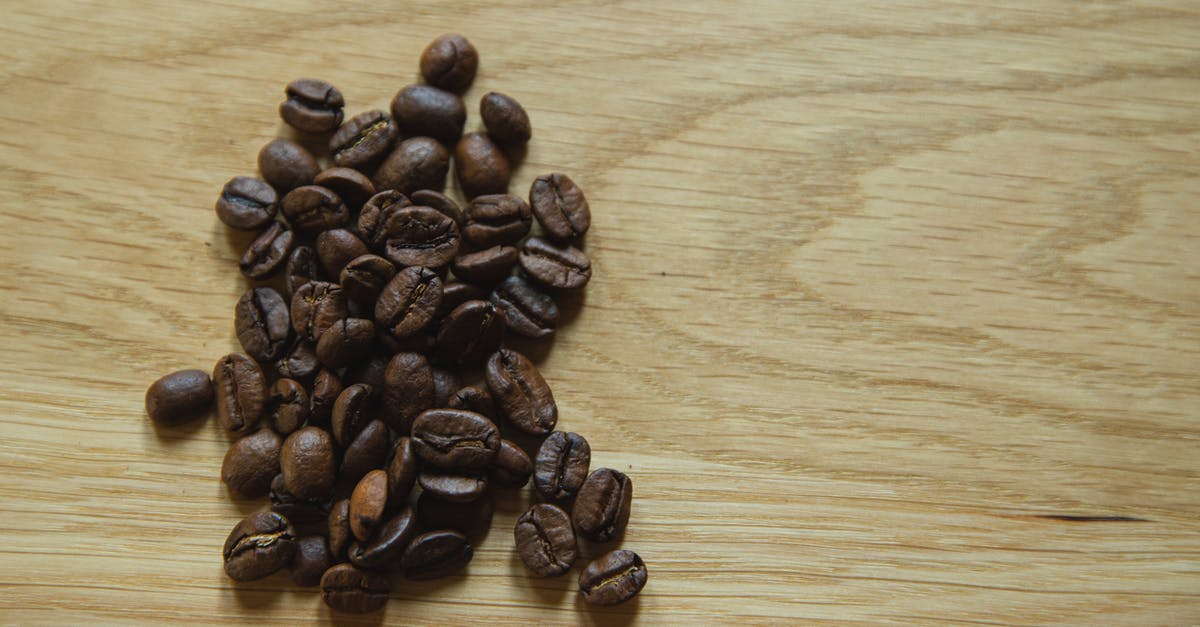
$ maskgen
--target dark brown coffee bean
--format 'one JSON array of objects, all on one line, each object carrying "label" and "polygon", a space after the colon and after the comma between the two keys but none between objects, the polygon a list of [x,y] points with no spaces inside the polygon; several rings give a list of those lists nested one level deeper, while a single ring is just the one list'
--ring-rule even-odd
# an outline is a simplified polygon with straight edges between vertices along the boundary
[{"label": "dark brown coffee bean", "polygon": [[615,605],[629,600],[637,595],[647,582],[648,572],[641,558],[634,551],[624,550],[616,550],[601,556],[590,562],[580,574],[579,583],[580,592],[589,604],[600,606]]},{"label": "dark brown coffee bean", "polygon": [[326,230],[341,228],[349,223],[349,210],[339,197],[332,190],[316,185],[305,185],[289,191],[281,203],[282,212],[295,230],[307,234],[315,234]]},{"label": "dark brown coffee bean", "polygon": [[454,259],[452,270],[455,276],[463,280],[479,284],[490,284],[498,282],[508,276],[517,260],[518,252],[513,246],[496,246],[472,253],[463,254]]},{"label": "dark brown coffee bean", "polygon": [[387,238],[401,230],[394,216],[404,207],[413,206],[408,197],[398,191],[389,189],[380,191],[369,199],[364,205],[360,213],[357,223],[358,233],[368,245],[377,250],[381,250]]},{"label": "dark brown coffee bean", "polygon": [[491,137],[498,143],[502,145],[519,145],[528,142],[531,137],[531,125],[528,115],[522,106],[514,99],[504,94],[490,91],[481,98],[480,109],[481,117]]},{"label": "dark brown coffee bean", "polygon": [[245,352],[259,362],[268,362],[279,358],[287,348],[291,333],[291,324],[288,305],[276,291],[269,287],[249,288],[239,300],[235,308],[235,328],[238,339]]},{"label": "dark brown coffee bean", "polygon": [[311,281],[298,288],[292,299],[290,312],[293,328],[299,337],[312,342],[319,340],[320,336],[337,321],[349,317],[345,296],[338,284],[316,281]]},{"label": "dark brown coffee bean", "polygon": [[307,133],[322,133],[331,132],[342,123],[344,100],[341,92],[327,82],[316,79],[298,79],[288,84],[285,91],[287,98],[280,106],[279,110],[281,118],[292,127]]},{"label": "dark brown coffee bean", "polygon": [[608,542],[618,537],[624,530],[629,519],[632,495],[632,482],[626,475],[618,471],[606,468],[601,468],[591,473],[578,492],[572,511],[572,517],[575,527],[581,535],[593,542],[601,543]]},{"label": "dark brown coffee bean", "polygon": [[433,40],[425,49],[420,58],[420,71],[426,82],[437,87],[457,93],[464,93],[471,84],[476,74],[478,66],[478,53],[472,44],[463,36],[456,34],[444,34]]},{"label": "dark brown coffee bean", "polygon": [[375,195],[376,191],[369,178],[360,172],[349,167],[334,167],[323,170],[314,179],[313,184],[333,191],[351,211],[359,210],[368,199]]},{"label": "dark brown coffee bean", "polygon": [[293,433],[284,441],[281,453],[281,468],[285,488],[292,494],[303,499],[321,499],[328,498],[334,486],[336,467],[336,454],[332,437],[324,429],[309,426]]},{"label": "dark brown coffee bean", "polygon": [[347,445],[374,419],[374,409],[373,388],[366,384],[353,384],[346,387],[336,400],[333,409],[331,421],[331,430],[335,440],[340,444]]},{"label": "dark brown coffee bean", "polygon": [[256,280],[263,280],[273,275],[284,267],[295,241],[293,232],[289,230],[279,222],[273,222],[256,237],[246,249],[239,261],[239,268],[242,274],[248,278]]},{"label": "dark brown coffee bean", "polygon": [[286,487],[282,473],[275,476],[272,480],[269,495],[272,510],[292,520],[293,519],[302,519],[327,513],[329,504],[326,498],[301,498],[291,493]]},{"label": "dark brown coffee bean", "polygon": [[359,318],[348,318],[336,322],[320,336],[316,348],[317,357],[327,367],[337,369],[356,363],[370,355],[375,345],[375,324],[370,320]]},{"label": "dark brown coffee bean", "polygon": [[487,300],[487,294],[485,290],[477,286],[459,281],[450,281],[444,285],[442,302],[436,317],[443,318],[460,305],[470,300]]},{"label": "dark brown coffee bean", "polygon": [[565,511],[553,505],[542,503],[537,504],[520,516],[514,529],[517,552],[527,567],[535,576],[542,577],[558,576],[568,572],[578,555],[576,538],[572,528],[570,519]]},{"label": "dark brown coffee bean", "polygon": [[387,604],[389,589],[388,579],[383,575],[360,569],[349,563],[335,565],[325,572],[321,579],[322,598],[326,605],[338,612],[351,613],[370,613],[381,609]]},{"label": "dark brown coffee bean", "polygon": [[232,444],[224,457],[221,470],[221,477],[233,499],[256,499],[267,495],[272,480],[280,471],[280,456],[281,438],[270,429],[261,429],[240,439]]},{"label": "dark brown coffee bean", "polygon": [[418,483],[422,489],[443,500],[457,502],[470,502],[480,498],[487,492],[487,476],[480,473],[464,471],[445,471],[431,468],[421,471],[418,475]]},{"label": "dark brown coffee bean", "polygon": [[480,363],[502,344],[506,324],[502,313],[490,302],[475,300],[464,303],[448,314],[441,324],[434,346],[434,361],[440,365],[451,366],[468,366]]},{"label": "dark brown coffee bean", "polygon": [[231,353],[218,360],[212,373],[219,423],[223,428],[236,434],[249,433],[263,416],[268,394],[265,377],[257,363],[250,357],[242,353]]},{"label": "dark brown coffee bean", "polygon": [[301,538],[296,544],[296,548],[291,567],[291,579],[295,585],[303,587],[318,586],[325,571],[333,565],[335,561],[325,537],[321,535],[309,535]]},{"label": "dark brown coffee bean", "polygon": [[510,349],[500,349],[489,358],[485,374],[486,381],[493,398],[503,414],[511,424],[526,433],[536,436],[543,436],[553,430],[557,422],[557,407],[551,390],[538,370],[526,357]]},{"label": "dark brown coffee bean", "polygon": [[468,503],[461,503],[440,500],[431,493],[422,492],[417,503],[417,518],[422,528],[426,530],[453,529],[470,536],[481,534],[489,528],[492,520],[494,507],[491,498],[485,496]]},{"label": "dark brown coffee bean", "polygon": [[396,440],[387,468],[389,491],[389,503],[398,503],[406,501],[411,490],[416,481],[419,469],[418,459],[412,448],[411,437],[401,437]]},{"label": "dark brown coffee bean", "polygon": [[320,169],[315,157],[306,149],[294,141],[283,139],[276,139],[264,146],[258,154],[258,166],[263,178],[281,194],[285,194],[295,188],[310,184]]},{"label": "dark brown coffee bean", "polygon": [[375,319],[378,326],[398,339],[407,338],[426,328],[432,321],[441,301],[442,291],[442,281],[433,271],[422,267],[409,267],[400,270],[382,290],[377,299],[375,309]]},{"label": "dark brown coffee bean", "polygon": [[405,577],[413,580],[438,578],[456,573],[466,566],[473,556],[473,550],[466,536],[458,531],[441,530],[428,532],[413,539],[402,555],[401,566]]},{"label": "dark brown coffee bean", "polygon": [[359,481],[353,491],[350,501],[350,522],[351,530],[355,538],[361,542],[365,542],[371,538],[383,515],[387,504],[387,472],[377,469],[369,472]]},{"label": "dark brown coffee bean", "polygon": [[492,483],[505,487],[516,488],[523,487],[529,480],[533,472],[533,462],[525,452],[515,444],[507,440],[503,440],[491,467],[491,475]]},{"label": "dark brown coffee bean", "polygon": [[448,265],[458,253],[460,238],[459,229],[452,219],[429,207],[411,206],[399,210],[389,222],[389,228],[383,239],[383,254],[398,266],[422,266],[435,269]]},{"label": "dark brown coffee bean", "polygon": [[454,469],[481,469],[490,466],[499,448],[501,438],[497,426],[484,416],[466,410],[430,409],[419,415],[412,425],[413,449],[423,461],[441,468]]},{"label": "dark brown coffee bean", "polygon": [[182,370],[164,376],[154,382],[148,389],[145,396],[145,407],[150,418],[157,423],[168,425],[180,424],[205,415],[211,406],[214,398],[213,382],[208,374],[200,370]]},{"label": "dark brown coffee bean", "polygon": [[333,162],[339,166],[354,168],[363,168],[385,155],[399,135],[399,128],[388,114],[379,110],[370,110],[353,117],[338,129],[328,143]]},{"label": "dark brown coffee bean", "polygon": [[223,548],[224,570],[229,577],[237,581],[250,581],[263,578],[287,566],[292,560],[295,550],[295,531],[287,519],[274,512],[259,512],[246,517],[235,526],[227,538]]},{"label": "dark brown coffee bean", "polygon": [[557,431],[550,434],[541,446],[535,460],[534,485],[541,496],[548,501],[564,501],[575,497],[586,479],[590,462],[590,446],[583,437],[575,433]]},{"label": "dark brown coffee bean", "polygon": [[327,516],[329,547],[336,561],[343,559],[346,551],[354,539],[350,527],[349,498],[335,502]]},{"label": "dark brown coffee bean", "polygon": [[534,180],[530,189],[530,204],[533,213],[546,232],[553,237],[565,240],[577,238],[585,234],[590,226],[590,208],[582,190],[566,175],[558,173],[541,176]]},{"label": "dark brown coffee bean", "polygon": [[251,177],[237,176],[226,183],[215,205],[216,214],[223,223],[232,228],[243,230],[257,230],[266,226],[275,217],[278,207],[278,196],[273,188],[266,182]]},{"label": "dark brown coffee bean", "polygon": [[426,189],[414,191],[409,198],[413,204],[432,208],[452,219],[460,227],[465,223],[465,214],[455,201],[441,192]]},{"label": "dark brown coffee bean", "polygon": [[401,141],[384,160],[374,174],[373,182],[377,190],[393,189],[406,194],[422,189],[440,190],[444,188],[450,162],[450,152],[434,138],[419,136]]},{"label": "dark brown coffee bean", "polygon": [[373,305],[380,291],[392,278],[396,272],[395,266],[385,258],[371,254],[366,254],[351,260],[342,270],[340,278],[341,287],[351,301],[366,305]]},{"label": "dark brown coffee bean", "polygon": [[303,338],[294,338],[292,344],[282,357],[275,362],[275,370],[280,377],[293,379],[305,385],[311,383],[322,366],[315,354],[315,345]]},{"label": "dark brown coffee bean", "polygon": [[369,472],[383,467],[390,448],[388,427],[381,420],[373,420],[364,427],[345,449],[339,475],[342,481],[351,482],[356,482]]},{"label": "dark brown coffee bean", "polygon": [[391,353],[378,349],[369,359],[347,369],[342,379],[345,384],[364,383],[375,389],[383,389],[386,369],[391,358]]},{"label": "dark brown coffee bean", "polygon": [[352,260],[370,252],[365,243],[349,230],[345,229],[332,229],[321,232],[316,239],[317,253],[327,277],[339,277],[344,267]]},{"label": "dark brown coffee bean", "polygon": [[286,296],[290,299],[300,286],[311,281],[323,280],[323,274],[320,269],[319,262],[316,252],[312,247],[305,245],[297,245],[288,258],[285,274],[285,284]]},{"label": "dark brown coffee bean", "polygon": [[466,211],[467,221],[462,230],[464,240],[474,248],[484,248],[504,244],[515,244],[529,232],[532,222],[531,211],[525,201],[516,196],[507,194],[491,194],[474,198],[468,205]]},{"label": "dark brown coffee bean", "polygon": [[453,144],[461,136],[466,117],[466,110],[461,98],[456,94],[428,85],[410,85],[401,89],[395,96],[391,104],[391,113],[402,133],[408,136],[424,136],[433,138],[445,144]]},{"label": "dark brown coffee bean", "polygon": [[504,313],[508,330],[523,336],[533,338],[547,337],[555,333],[559,317],[559,309],[553,298],[542,292],[530,282],[519,276],[510,276],[497,286],[488,298]]},{"label": "dark brown coffee bean", "polygon": [[443,408],[448,407],[449,398],[461,387],[461,380],[455,373],[449,370],[441,368],[433,368],[432,373],[434,394],[431,408]]},{"label": "dark brown coffee bean", "polygon": [[486,133],[474,132],[463,135],[456,145],[454,156],[456,176],[465,196],[470,199],[481,195],[506,193],[511,176],[511,166],[508,159],[500,147],[489,138]]},{"label": "dark brown coffee bean", "polygon": [[316,423],[326,423],[330,421],[334,404],[344,388],[342,381],[334,371],[327,369],[322,369],[317,374],[313,383],[310,398],[310,420]]},{"label": "dark brown coffee bean", "polygon": [[309,397],[304,387],[297,381],[286,378],[281,378],[276,381],[270,390],[269,418],[275,431],[282,435],[286,436],[304,426],[310,416],[310,405]]},{"label": "dark brown coffee bean", "polygon": [[454,393],[448,402],[447,406],[454,409],[465,409],[485,416],[494,422],[498,421],[502,416],[486,386],[474,385],[461,388]]},{"label": "dark brown coffee bean", "polygon": [[592,272],[589,258],[581,251],[573,246],[556,244],[541,238],[531,237],[525,243],[519,258],[519,262],[523,270],[534,280],[548,287],[559,289],[574,289],[583,287],[590,280]]},{"label": "dark brown coffee bean", "polygon": [[377,530],[368,541],[357,541],[351,544],[348,553],[351,563],[363,568],[382,569],[398,561],[417,532],[417,526],[413,510],[405,503],[397,513],[379,525]]},{"label": "dark brown coffee bean", "polygon": [[384,375],[382,406],[384,419],[398,434],[405,435],[410,433],[413,422],[418,415],[433,406],[434,392],[433,372],[428,360],[422,355],[411,352],[403,352],[395,354],[389,362]]}]

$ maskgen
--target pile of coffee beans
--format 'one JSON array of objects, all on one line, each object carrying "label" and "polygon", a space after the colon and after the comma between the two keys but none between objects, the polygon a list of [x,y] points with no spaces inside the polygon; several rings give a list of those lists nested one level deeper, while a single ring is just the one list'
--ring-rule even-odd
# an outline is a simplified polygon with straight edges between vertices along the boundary
[{"label": "pile of coffee beans", "polygon": [[[211,373],[184,369],[153,382],[145,397],[147,413],[156,423],[175,424],[205,416],[215,402],[219,425],[235,438],[222,463],[221,477],[233,499],[269,499],[271,507],[236,524],[223,545],[224,572],[235,581],[256,580],[287,568],[297,586],[320,586],[324,602],[339,612],[372,612],[385,606],[395,572],[409,579],[431,579],[461,572],[472,558],[474,541],[490,526],[494,497],[519,498],[515,491],[531,483],[539,502],[519,517],[514,533],[517,553],[535,577],[555,577],[568,573],[580,554],[579,536],[602,551],[620,539],[630,517],[632,483],[624,473],[610,468],[591,469],[591,449],[583,435],[559,430],[555,396],[535,365],[505,339],[550,340],[559,325],[558,299],[586,286],[593,271],[581,243],[590,226],[590,208],[581,189],[564,173],[537,177],[526,199],[507,192],[512,172],[532,135],[529,116],[516,99],[492,91],[479,104],[485,131],[463,133],[467,115],[461,95],[473,83],[479,62],[477,50],[461,35],[443,35],[428,45],[419,62],[424,82],[399,89],[388,112],[373,109],[344,120],[343,94],[327,82],[307,78],[289,83],[278,113],[304,140],[275,139],[257,154],[261,179],[239,176],[226,183],[215,205],[217,217],[230,228],[257,233],[238,263],[251,285],[234,306],[235,333],[244,351],[220,357]],[[610,550],[582,567],[578,590],[589,604],[610,605],[633,599],[647,582],[646,566],[632,550]],[[466,206],[442,193],[452,164]],[[315,154],[306,145],[327,146]]]}]

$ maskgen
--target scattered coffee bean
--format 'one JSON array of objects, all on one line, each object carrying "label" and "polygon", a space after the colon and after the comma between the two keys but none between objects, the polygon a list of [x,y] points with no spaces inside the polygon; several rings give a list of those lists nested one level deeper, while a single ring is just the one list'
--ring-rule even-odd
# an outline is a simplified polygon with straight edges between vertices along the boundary
[{"label": "scattered coffee bean", "polygon": [[522,268],[531,278],[548,287],[560,289],[575,289],[583,287],[590,279],[592,274],[590,260],[581,250],[572,246],[559,245],[544,239],[531,237],[525,243],[518,260]]},{"label": "scattered coffee bean", "polygon": [[327,517],[329,548],[335,559],[340,561],[345,556],[345,552],[353,541],[353,535],[350,527],[349,498],[340,500],[333,504]]},{"label": "scattered coffee bean", "polygon": [[387,502],[387,473],[383,470],[372,470],[365,475],[355,487],[350,499],[350,522],[351,530],[355,538],[361,542],[365,542],[371,538],[383,515]]},{"label": "scattered coffee bean", "polygon": [[268,362],[279,358],[287,347],[291,332],[291,324],[288,304],[276,291],[268,286],[248,289],[239,300],[235,308],[235,328],[238,339],[244,351],[259,362]]},{"label": "scattered coffee bean", "polygon": [[519,145],[528,142],[531,137],[531,125],[528,115],[522,106],[514,99],[504,94],[490,91],[481,98],[480,109],[481,117],[491,137],[498,143],[502,145]]},{"label": "scattered coffee bean", "polygon": [[263,416],[268,392],[264,375],[257,363],[250,357],[242,353],[231,353],[221,358],[215,365],[212,376],[219,422],[223,428],[237,434],[249,433]]},{"label": "scattered coffee bean", "polygon": [[399,271],[379,294],[375,307],[375,319],[377,324],[397,339],[406,338],[422,330],[432,322],[441,300],[442,292],[442,280],[432,271],[423,267],[408,267]]},{"label": "scattered coffee bean", "polygon": [[301,498],[291,493],[286,487],[282,473],[272,479],[269,497],[272,510],[289,519],[302,519],[327,513],[329,504],[325,498]]},{"label": "scattered coffee bean", "polygon": [[586,439],[575,433],[557,431],[550,434],[543,442],[536,456],[534,474],[534,485],[540,495],[546,500],[560,502],[574,498],[586,479],[590,462],[590,447]]},{"label": "scattered coffee bean", "polygon": [[343,290],[349,299],[354,302],[366,305],[373,305],[380,291],[392,278],[396,272],[395,266],[385,258],[371,254],[366,254],[351,260],[342,270],[340,277],[340,283]]},{"label": "scattered coffee bean", "polygon": [[263,280],[275,274],[285,265],[295,241],[293,232],[278,222],[273,222],[260,233],[249,245],[239,261],[239,268],[242,274],[248,278],[256,280]]},{"label": "scattered coffee bean", "polygon": [[396,215],[401,209],[413,205],[406,195],[395,190],[388,189],[380,191],[369,199],[364,205],[359,215],[357,225],[359,234],[369,246],[377,250],[381,250],[387,238],[393,234],[399,232],[401,227],[397,224]]},{"label": "scattered coffee bean", "polygon": [[368,540],[357,540],[349,546],[348,555],[351,563],[362,568],[373,569],[384,568],[398,560],[417,532],[417,525],[413,510],[406,504],[400,511],[381,523]]},{"label": "scattered coffee bean", "polygon": [[280,464],[281,438],[270,429],[264,428],[233,443],[228,450],[223,460],[221,471],[221,478],[228,488],[232,497],[236,499],[256,499],[267,495],[273,478],[280,472]]},{"label": "scattered coffee bean", "polygon": [[320,369],[321,365],[315,353],[315,344],[301,337],[294,339],[292,344],[283,357],[275,362],[275,370],[280,377],[293,379],[304,384],[311,383]]},{"label": "scattered coffee bean", "polygon": [[485,290],[477,286],[459,281],[450,281],[443,286],[443,295],[441,304],[435,318],[441,319],[460,305],[470,300],[487,300],[487,294]]},{"label": "scattered coffee bean", "polygon": [[443,368],[432,368],[433,390],[433,401],[430,407],[443,408],[448,407],[448,402],[451,397],[461,386],[461,379],[453,372]]},{"label": "scattered coffee bean", "polygon": [[331,422],[332,435],[337,442],[343,445],[348,445],[373,419],[374,410],[373,388],[367,384],[353,384],[346,387],[334,403]]},{"label": "scattered coffee bean", "polygon": [[492,354],[488,361],[485,376],[489,390],[498,407],[509,422],[519,430],[534,436],[543,436],[551,432],[557,424],[558,410],[551,389],[535,366],[526,357],[511,349],[502,349]]},{"label": "scattered coffee bean", "polygon": [[340,228],[348,224],[350,215],[347,207],[333,191],[317,185],[303,185],[292,190],[282,199],[281,208],[283,213],[295,230],[307,234],[315,234],[330,229]]},{"label": "scattered coffee bean", "polygon": [[417,518],[422,528],[426,530],[453,529],[469,536],[480,535],[490,527],[493,515],[494,507],[491,499],[485,496],[467,503],[461,503],[440,500],[431,493],[422,492],[417,503]]},{"label": "scattered coffee bean", "polygon": [[419,470],[419,464],[415,453],[412,448],[411,437],[401,437],[396,440],[391,457],[387,464],[389,503],[401,503],[406,501],[411,490],[416,481]]},{"label": "scattered coffee bean", "polygon": [[215,210],[219,219],[229,227],[241,230],[257,230],[266,226],[275,217],[278,207],[278,196],[273,188],[266,182],[251,177],[240,176],[232,178],[223,188],[222,192],[215,205]]},{"label": "scattered coffee bean", "polygon": [[340,480],[347,482],[357,482],[370,471],[383,467],[390,448],[388,427],[381,420],[373,420],[363,427],[346,447],[343,455],[339,473]]},{"label": "scattered coffee bean", "polygon": [[465,214],[455,201],[441,192],[426,189],[414,191],[409,197],[413,204],[432,208],[452,219],[456,225],[461,227],[465,221]]},{"label": "scattered coffee bean", "polygon": [[591,473],[578,492],[572,511],[572,518],[575,527],[582,536],[593,542],[602,543],[611,541],[623,532],[629,519],[632,496],[632,482],[626,475],[618,471],[606,468],[601,468]]},{"label": "scattered coffee bean", "polygon": [[555,334],[559,316],[559,309],[553,298],[542,292],[530,282],[519,276],[510,276],[497,286],[488,297],[504,314],[508,330],[529,338],[542,338]]},{"label": "scattered coffee bean", "polygon": [[516,263],[518,255],[517,249],[510,246],[499,245],[479,251],[458,256],[454,261],[451,269],[458,278],[478,284],[493,284],[507,277]]},{"label": "scattered coffee bean", "polygon": [[472,44],[463,36],[456,34],[444,34],[432,41],[425,49],[420,58],[420,71],[425,80],[431,85],[457,93],[465,92],[474,79],[478,65],[478,53]]},{"label": "scattered coffee bean", "polygon": [[392,357],[384,374],[382,404],[384,419],[398,434],[408,435],[417,416],[434,405],[434,391],[433,372],[427,359],[419,353],[401,352]]},{"label": "scattered coffee bean", "polygon": [[323,280],[323,274],[319,266],[319,260],[314,248],[307,245],[297,245],[292,251],[288,259],[285,272],[285,284],[286,296],[290,299],[300,286],[311,281]]},{"label": "scattered coffee bean", "polygon": [[442,190],[444,186],[450,163],[450,152],[434,138],[419,136],[401,141],[384,160],[374,174],[373,182],[377,190],[381,191],[391,189],[407,194],[423,189]]},{"label": "scattered coffee bean", "polygon": [[648,577],[647,569],[641,558],[634,551],[624,550],[615,550],[599,557],[589,563],[581,573],[579,580],[579,589],[585,600],[592,605],[605,606],[615,605],[627,601],[637,595],[645,585]]},{"label": "scattered coffee bean", "polygon": [[500,446],[500,434],[495,425],[484,416],[466,410],[432,409],[421,413],[412,424],[412,439],[414,451],[425,462],[444,469],[481,469],[490,466]]},{"label": "scattered coffee bean", "polygon": [[325,572],[321,579],[322,598],[326,605],[336,611],[348,613],[367,613],[381,610],[388,601],[389,586],[387,578],[379,573],[360,569],[349,563],[342,563],[332,567]]},{"label": "scattered coffee bean", "polygon": [[334,404],[344,388],[342,381],[334,371],[327,369],[322,369],[316,375],[312,387],[309,404],[310,412],[310,420],[315,423],[325,424],[330,421]]},{"label": "scattered coffee bean", "polygon": [[359,361],[371,353],[375,342],[375,326],[371,320],[359,318],[347,318],[336,322],[322,334],[316,345],[316,353],[319,360],[328,368],[340,369]]},{"label": "scattered coffee bean", "polygon": [[333,191],[351,211],[358,211],[366,201],[377,193],[370,179],[360,172],[349,167],[333,167],[321,171],[314,179],[313,184]]},{"label": "scattered coffee bean", "polygon": [[529,232],[532,222],[530,206],[519,197],[507,194],[490,194],[474,198],[466,208],[466,222],[462,229],[463,237],[472,247],[483,248],[505,244],[515,244]]},{"label": "scattered coffee bean", "polygon": [[208,411],[212,404],[214,396],[214,389],[212,380],[208,374],[200,370],[182,370],[164,376],[154,382],[148,389],[145,396],[145,409],[150,418],[157,423],[168,425],[180,424],[202,416]]},{"label": "scattered coffee bean", "polygon": [[423,266],[434,270],[448,265],[458,253],[460,238],[459,229],[452,219],[429,207],[409,206],[399,210],[390,222],[394,228],[383,237],[383,251],[385,256],[398,266]]},{"label": "scattered coffee bean", "polygon": [[514,488],[521,488],[529,481],[534,469],[533,463],[525,451],[509,440],[502,440],[498,451],[491,467],[491,477],[492,483],[505,487]]},{"label": "scattered coffee bean", "polygon": [[466,198],[474,198],[481,195],[506,193],[511,176],[511,166],[503,151],[484,133],[474,132],[463,135],[456,145],[454,156],[456,176]]},{"label": "scattered coffee bean", "polygon": [[293,296],[290,311],[293,328],[299,337],[314,342],[336,322],[349,316],[344,294],[337,284],[318,281],[311,281],[299,287]]},{"label": "scattered coffee bean", "polygon": [[270,389],[269,417],[274,430],[281,435],[286,436],[304,426],[310,415],[310,402],[309,397],[303,385],[294,380],[286,378],[279,378]]},{"label": "scattered coffee bean", "polygon": [[443,500],[455,502],[468,502],[476,500],[485,494],[487,487],[487,477],[481,473],[465,471],[445,471],[432,468],[421,471],[418,475],[418,484],[426,491]]},{"label": "scattered coffee bean", "polygon": [[339,228],[322,231],[316,238],[316,249],[323,269],[326,275],[332,277],[339,277],[345,266],[352,260],[360,256],[366,255],[370,252],[365,244],[357,235],[346,229]]},{"label": "scattered coffee bean", "polygon": [[456,142],[461,135],[466,118],[466,110],[461,98],[455,94],[429,85],[410,85],[401,89],[395,96],[391,104],[391,113],[402,133],[408,136],[427,136],[448,145]]},{"label": "scattered coffee bean", "polygon": [[401,560],[401,567],[406,578],[416,580],[437,578],[453,574],[464,568],[473,556],[473,549],[465,535],[458,531],[440,530],[425,533],[413,539],[403,554]]},{"label": "scattered coffee bean", "polygon": [[530,188],[530,203],[532,211],[543,228],[550,236],[565,240],[573,239],[584,235],[590,226],[590,208],[582,191],[566,174],[554,173],[536,178]]},{"label": "scattered coffee bean", "polygon": [[263,178],[281,194],[285,194],[293,189],[311,183],[320,170],[317,160],[308,150],[294,141],[283,139],[276,139],[264,146],[260,151],[258,157],[258,166]]},{"label": "scattered coffee bean", "polygon": [[485,416],[494,422],[498,421],[501,415],[489,391],[485,386],[474,385],[461,388],[454,393],[446,405],[451,408],[468,410]]},{"label": "scattered coffee bean", "polygon": [[569,571],[577,557],[577,541],[571,525],[571,521],[566,512],[554,505],[542,503],[534,506],[518,518],[514,531],[518,555],[533,574],[539,577],[551,577],[561,575]]},{"label": "scattered coffee bean", "polygon": [[340,127],[330,140],[329,147],[333,162],[339,166],[351,168],[363,168],[374,162],[386,154],[399,134],[399,128],[388,114],[379,110],[371,110],[353,117]]},{"label": "scattered coffee bean", "polygon": [[263,578],[287,566],[292,560],[295,549],[295,532],[288,520],[275,512],[259,512],[246,517],[233,528],[223,547],[224,569],[229,577],[237,581],[250,581]]},{"label": "scattered coffee bean", "polygon": [[325,133],[335,130],[342,122],[344,101],[341,92],[327,82],[316,79],[298,79],[288,84],[285,91],[287,98],[280,106],[279,111],[283,120],[291,126],[301,131],[309,133]]},{"label": "scattered coffee bean", "polygon": [[464,303],[449,313],[443,320],[435,342],[433,360],[440,365],[453,366],[468,366],[480,363],[499,347],[503,341],[505,326],[504,316],[492,303],[480,300],[473,300]]},{"label": "scattered coffee bean", "polygon": [[326,538],[322,535],[311,535],[300,538],[296,543],[296,547],[291,566],[291,579],[297,586],[310,587],[319,585],[324,572],[335,563],[334,557],[330,551]]},{"label": "scattered coffee bean", "polygon": [[302,499],[314,499],[327,498],[331,493],[334,486],[336,467],[336,454],[333,440],[327,432],[320,428],[309,426],[293,433],[285,440],[281,452],[281,467],[284,485],[288,492]]}]

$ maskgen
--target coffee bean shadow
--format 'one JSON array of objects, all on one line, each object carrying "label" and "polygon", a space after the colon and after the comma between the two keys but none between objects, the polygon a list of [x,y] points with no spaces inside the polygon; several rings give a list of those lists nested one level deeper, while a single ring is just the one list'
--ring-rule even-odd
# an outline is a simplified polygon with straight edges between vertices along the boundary
[{"label": "coffee bean shadow", "polygon": [[592,606],[585,601],[582,595],[576,595],[575,606],[578,614],[581,618],[581,624],[599,627],[621,627],[631,624],[637,617],[640,607],[641,594],[617,606],[604,607]]},{"label": "coffee bean shadow", "polygon": [[152,420],[143,412],[139,418],[150,424],[150,427],[159,443],[169,447],[182,445],[192,438],[208,424],[210,417],[215,421],[215,412],[209,411],[203,416],[184,423],[173,425],[166,425],[158,423]]},{"label": "coffee bean shadow", "polygon": [[392,574],[389,578],[392,591],[402,591],[405,598],[411,598],[428,600],[437,598],[440,592],[451,586],[457,581],[463,578],[469,577],[470,565],[465,569],[452,576],[441,577],[433,579],[419,580],[408,579],[397,573]]},{"label": "coffee bean shadow", "polygon": [[388,608],[392,604],[389,597],[389,603],[379,610],[368,614],[351,614],[335,611],[323,602],[320,603],[319,620],[324,623],[341,626],[383,625]]},{"label": "coffee bean shadow", "polygon": [[557,607],[575,589],[576,575],[573,570],[557,577],[540,578],[532,576],[516,551],[511,551],[509,562],[509,576],[520,581],[529,581],[529,586],[521,588],[536,599],[538,603],[548,607]]}]

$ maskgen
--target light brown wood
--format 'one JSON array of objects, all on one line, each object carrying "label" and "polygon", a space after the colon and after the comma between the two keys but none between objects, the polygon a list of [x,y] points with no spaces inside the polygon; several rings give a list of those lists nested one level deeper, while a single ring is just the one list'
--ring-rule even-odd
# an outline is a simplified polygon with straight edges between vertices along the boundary
[{"label": "light brown wood", "polygon": [[596,276],[541,366],[561,405],[561,425],[590,439],[594,464],[628,471],[637,492],[626,546],[644,555],[652,576],[637,603],[589,610],[572,593],[579,567],[563,579],[531,580],[512,551],[511,526],[525,503],[503,503],[466,576],[398,586],[383,619],[390,624],[1187,624],[1200,622],[1200,210],[1200,13],[1194,2],[909,1],[899,2],[628,2],[367,4],[342,2],[138,3],[7,2],[0,26],[0,338],[6,350],[0,369],[0,624],[286,623],[330,618],[315,591],[295,589],[284,575],[236,587],[221,574],[219,545],[248,506],[230,503],[217,476],[227,440],[214,424],[156,432],[144,415],[141,397],[150,381],[175,368],[206,368],[236,345],[230,318],[243,283],[234,264],[247,238],[227,233],[210,208],[226,178],[254,172],[256,151],[283,130],[275,112],[286,81],[301,76],[327,77],[344,91],[350,113],[387,105],[397,88],[416,79],[417,56],[434,34],[461,31],[481,50],[482,70],[467,99],[473,128],[480,95],[495,89],[519,98],[534,119],[534,141],[512,187],[521,194],[541,172],[566,171],[587,191],[595,217],[587,242]]}]

